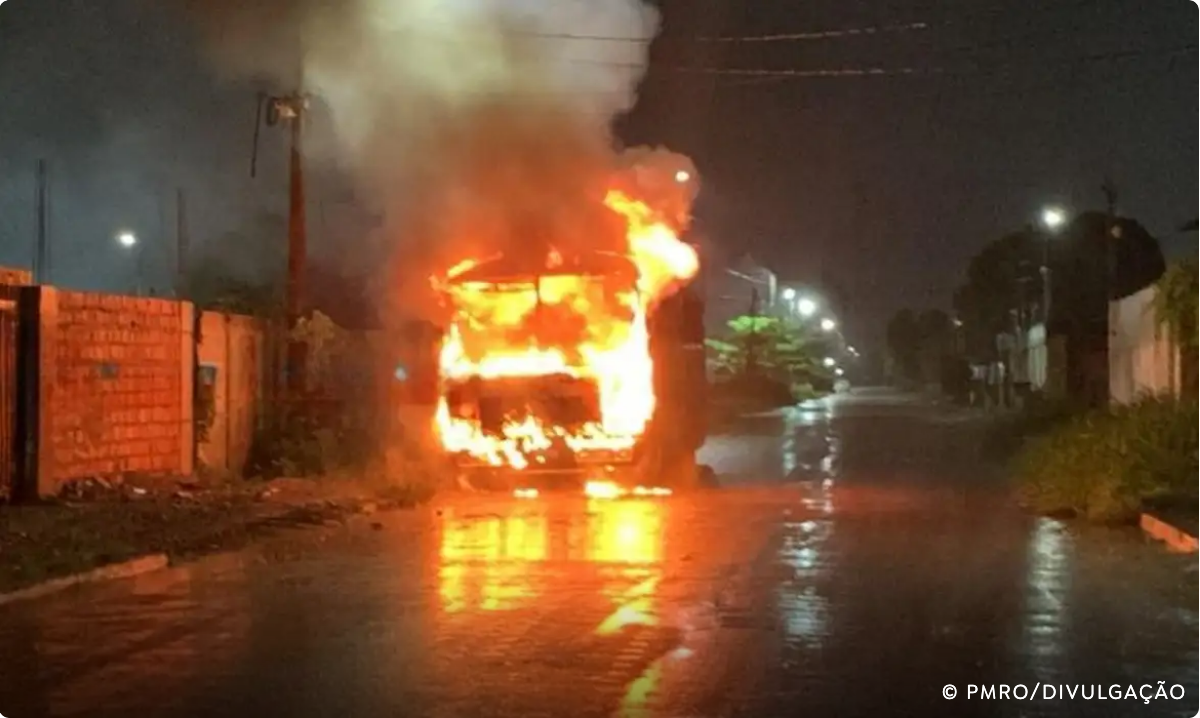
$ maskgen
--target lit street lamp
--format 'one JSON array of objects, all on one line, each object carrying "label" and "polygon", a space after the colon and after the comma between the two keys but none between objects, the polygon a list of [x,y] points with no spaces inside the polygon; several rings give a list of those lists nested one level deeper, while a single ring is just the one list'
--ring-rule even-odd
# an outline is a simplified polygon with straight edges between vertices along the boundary
[{"label": "lit street lamp", "polygon": [[837,326],[836,322],[832,319],[828,318],[823,318],[821,322],[820,326],[823,331],[828,332],[832,332]]},{"label": "lit street lamp", "polygon": [[817,310],[817,305],[815,301],[806,297],[804,298],[800,298],[797,302],[797,312],[803,317],[811,317]]},{"label": "lit street lamp", "polygon": [[832,357],[825,357],[823,361],[824,366],[828,368],[833,368],[836,364],[836,360]]},{"label": "lit street lamp", "polygon": [[793,288],[788,287],[783,289],[782,293],[782,297],[785,302],[790,302],[795,299],[796,293]]},{"label": "lit street lamp", "polygon": [[674,177],[676,182],[680,184],[683,184],[689,181],[691,177],[690,173],[685,170],[680,170],[676,172]]},{"label": "lit street lamp", "polygon": [[1066,220],[1066,214],[1062,209],[1055,207],[1048,207],[1042,211],[1042,223],[1049,229],[1053,231],[1059,228]]},{"label": "lit street lamp", "polygon": [[1048,230],[1045,235],[1043,246],[1043,253],[1041,271],[1043,279],[1043,299],[1042,320],[1048,331],[1049,326],[1050,310],[1052,296],[1051,289],[1050,244],[1053,236],[1066,222],[1066,212],[1058,207],[1048,207],[1043,210],[1041,219],[1044,227]]},{"label": "lit street lamp", "polygon": [[144,250],[139,245],[138,237],[131,231],[123,230],[116,234],[115,238],[117,243],[123,248],[135,254],[135,266],[137,294],[139,297],[142,293],[142,267]]}]

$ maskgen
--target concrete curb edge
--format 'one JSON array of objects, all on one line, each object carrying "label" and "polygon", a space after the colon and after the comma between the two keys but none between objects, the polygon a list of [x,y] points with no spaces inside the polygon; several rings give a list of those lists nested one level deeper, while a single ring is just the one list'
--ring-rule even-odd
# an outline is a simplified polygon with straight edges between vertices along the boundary
[{"label": "concrete curb edge", "polygon": [[[0,593],[0,606],[23,600],[37,598],[52,594],[74,586],[132,577],[167,568],[172,564],[168,554],[160,552],[141,556],[122,562],[105,565],[85,571],[52,579],[7,593]],[[409,507],[375,499],[361,499],[351,502],[350,510],[355,514],[367,516],[378,513],[404,509]],[[293,511],[323,505],[323,502],[318,501],[292,508]]]},{"label": "concrete curb edge", "polygon": [[1148,513],[1141,513],[1139,524],[1143,532],[1152,538],[1165,542],[1169,550],[1180,553],[1196,553],[1200,547],[1200,543],[1195,536],[1191,536],[1182,530]]},{"label": "concrete curb edge", "polygon": [[169,564],[168,556],[164,553],[156,553],[143,556],[126,561],[107,565],[79,573],[53,579],[21,589],[0,595],[0,605],[45,596],[78,585],[132,577],[166,568]]}]

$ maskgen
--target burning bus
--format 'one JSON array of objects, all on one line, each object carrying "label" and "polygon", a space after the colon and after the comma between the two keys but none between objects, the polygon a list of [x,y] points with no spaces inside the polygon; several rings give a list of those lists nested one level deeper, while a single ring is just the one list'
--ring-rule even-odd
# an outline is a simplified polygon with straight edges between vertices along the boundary
[{"label": "burning bus", "polygon": [[704,437],[705,398],[702,305],[691,284],[699,269],[698,254],[644,204],[613,190],[604,203],[625,219],[627,248],[622,252],[597,250],[565,252],[549,246],[545,252],[464,261],[434,281],[449,316],[438,358],[439,390],[435,427],[444,450],[471,484],[499,482],[506,487],[525,488],[559,479],[605,482],[629,488],[690,483],[695,472],[694,455]]}]

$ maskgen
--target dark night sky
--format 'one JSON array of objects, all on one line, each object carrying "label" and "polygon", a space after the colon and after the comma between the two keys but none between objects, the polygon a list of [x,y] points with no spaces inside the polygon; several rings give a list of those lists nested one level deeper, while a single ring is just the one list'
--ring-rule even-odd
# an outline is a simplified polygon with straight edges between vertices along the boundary
[{"label": "dark night sky", "polygon": [[[787,277],[834,276],[854,300],[846,323],[874,331],[899,304],[944,306],[967,260],[983,243],[1032,219],[1047,201],[1077,210],[1099,206],[1101,179],[1110,175],[1120,190],[1119,211],[1146,224],[1172,256],[1196,251],[1194,241],[1175,228],[1197,214],[1197,54],[1168,52],[1197,43],[1197,5],[1183,0],[928,1],[796,0],[665,0],[665,31],[654,46],[652,71],[642,86],[640,106],[619,127],[627,143],[663,144],[693,156],[705,181],[699,213],[705,232],[727,248],[746,248]],[[187,32],[131,0],[10,0],[0,12],[0,264],[28,265],[32,251],[34,162],[44,156],[53,163],[54,280],[95,289],[128,287],[133,272],[110,239],[116,226],[131,226],[147,236],[162,236],[158,194],[180,184],[188,187],[194,239],[199,244],[243,224],[257,206],[282,207],[281,138],[269,138],[262,175],[279,177],[278,187],[246,177],[253,116],[251,88],[216,81]],[[698,64],[728,68],[913,68],[914,74],[759,81],[681,73],[679,68]],[[826,30],[922,22],[927,29],[784,43],[694,43],[685,38]],[[145,257],[150,273],[165,272],[171,248],[161,241]],[[315,235],[330,218],[315,210]]]}]

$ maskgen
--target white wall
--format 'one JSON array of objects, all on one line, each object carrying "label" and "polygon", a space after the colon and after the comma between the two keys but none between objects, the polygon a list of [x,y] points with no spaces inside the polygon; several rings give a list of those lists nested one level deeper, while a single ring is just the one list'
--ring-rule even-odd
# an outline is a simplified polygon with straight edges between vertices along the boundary
[{"label": "white wall", "polygon": [[197,456],[205,469],[219,475],[239,476],[244,469],[259,422],[265,379],[265,347],[263,325],[251,317],[207,311],[201,315],[200,340],[197,351],[201,397],[212,401],[212,416],[204,436],[197,446]]},{"label": "white wall", "polygon": [[1158,393],[1176,390],[1179,385],[1180,367],[1178,352],[1168,339],[1165,330],[1159,332],[1153,306],[1156,288],[1150,286],[1129,297],[1110,303],[1109,364],[1109,378],[1110,398],[1113,402],[1128,403],[1145,393]]}]

